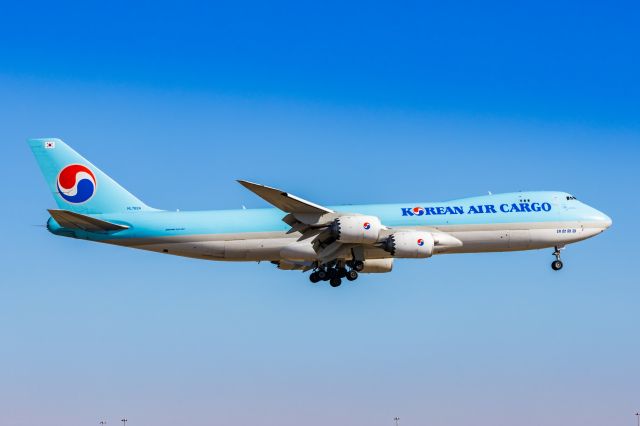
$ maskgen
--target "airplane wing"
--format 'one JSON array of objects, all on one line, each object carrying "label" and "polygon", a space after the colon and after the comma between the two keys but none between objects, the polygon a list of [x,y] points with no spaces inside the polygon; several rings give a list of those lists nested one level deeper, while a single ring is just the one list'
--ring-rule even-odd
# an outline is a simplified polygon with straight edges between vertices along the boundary
[{"label": "airplane wing", "polygon": [[[238,179],[239,183],[282,211],[288,213],[281,219],[291,227],[287,233],[300,233],[299,241],[310,239],[311,244],[321,263],[323,263],[350,256],[362,251],[364,246],[380,247],[380,238],[385,239],[394,232],[394,229],[384,226],[377,217],[362,215],[358,213],[338,212],[311,202],[282,190]],[[341,233],[355,223],[360,227],[364,226],[376,228],[378,237],[371,240],[359,239],[348,241],[340,237]],[[427,231],[433,234],[434,244],[444,247],[450,245],[455,246],[463,244],[452,236],[434,229],[433,231]]]},{"label": "airplane wing", "polygon": [[237,180],[240,184],[284,212],[290,213],[319,214],[333,213],[334,211],[278,189],[263,185],[242,180]]},{"label": "airplane wing", "polygon": [[299,241],[313,238],[312,242],[314,249],[322,258],[335,256],[343,248],[341,243],[333,240],[327,230],[330,225],[336,218],[346,214],[342,212],[337,212],[294,195],[280,189],[238,179],[239,183],[274,206],[286,213],[282,220],[291,227],[287,233],[291,234],[297,232],[301,234]]}]

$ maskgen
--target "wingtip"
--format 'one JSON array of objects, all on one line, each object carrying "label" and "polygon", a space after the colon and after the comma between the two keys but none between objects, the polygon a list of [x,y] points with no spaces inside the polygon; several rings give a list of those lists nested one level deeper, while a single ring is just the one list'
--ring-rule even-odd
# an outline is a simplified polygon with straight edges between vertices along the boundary
[{"label": "wingtip", "polygon": [[236,181],[245,187],[249,188],[247,187],[263,186],[263,185],[253,182],[241,179],[237,179]]}]

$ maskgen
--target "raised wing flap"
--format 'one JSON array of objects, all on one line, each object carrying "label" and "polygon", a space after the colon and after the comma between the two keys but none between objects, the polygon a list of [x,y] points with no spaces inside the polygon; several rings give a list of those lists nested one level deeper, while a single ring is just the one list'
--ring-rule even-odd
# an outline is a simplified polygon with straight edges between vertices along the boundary
[{"label": "raised wing flap", "polygon": [[65,210],[59,210],[51,209],[48,210],[51,215],[61,227],[71,229],[78,229],[90,232],[114,232],[128,229],[129,227],[125,225],[122,225],[98,219],[85,215]]},{"label": "raised wing flap", "polygon": [[298,197],[281,190],[263,185],[242,180],[237,180],[240,184],[284,212],[298,214],[319,214],[334,213],[329,209]]}]

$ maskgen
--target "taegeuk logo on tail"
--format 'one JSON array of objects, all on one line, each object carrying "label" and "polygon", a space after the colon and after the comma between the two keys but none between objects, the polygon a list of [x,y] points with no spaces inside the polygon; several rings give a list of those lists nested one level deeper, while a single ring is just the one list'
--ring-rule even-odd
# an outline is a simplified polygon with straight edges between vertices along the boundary
[{"label": "taegeuk logo on tail", "polygon": [[78,204],[86,202],[95,194],[97,183],[94,173],[86,166],[78,164],[72,164],[63,168],[58,175],[57,182],[57,190],[59,195],[67,202],[73,204]]}]

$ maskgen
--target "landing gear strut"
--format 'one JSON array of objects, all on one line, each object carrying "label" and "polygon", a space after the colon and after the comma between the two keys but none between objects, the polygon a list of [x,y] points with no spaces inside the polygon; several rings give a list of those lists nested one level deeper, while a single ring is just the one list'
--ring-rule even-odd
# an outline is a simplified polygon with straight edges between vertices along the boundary
[{"label": "landing gear strut", "polygon": [[557,271],[563,268],[563,262],[561,261],[560,254],[560,250],[564,247],[556,246],[554,251],[553,254],[556,258],[556,260],[552,262],[551,266],[554,271]]},{"label": "landing gear strut", "polygon": [[332,287],[339,287],[342,282],[342,278],[346,276],[347,272],[346,268],[339,263],[327,269],[329,278],[329,282]]}]

